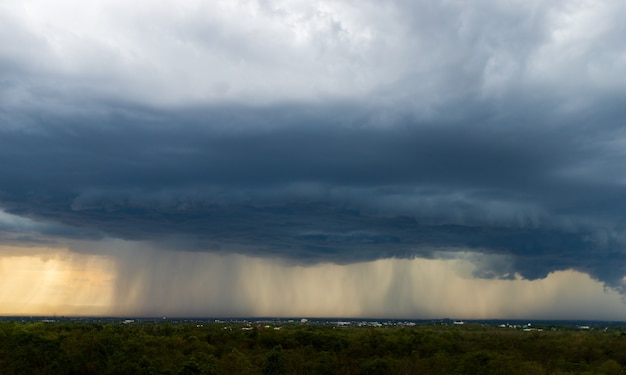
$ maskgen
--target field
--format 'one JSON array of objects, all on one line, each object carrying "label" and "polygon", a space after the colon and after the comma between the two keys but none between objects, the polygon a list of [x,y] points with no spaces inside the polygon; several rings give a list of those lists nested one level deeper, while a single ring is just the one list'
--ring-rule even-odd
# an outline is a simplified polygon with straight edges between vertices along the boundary
[{"label": "field", "polygon": [[626,363],[626,327],[615,325],[606,329],[602,326],[582,327],[554,324],[534,324],[530,327],[511,325],[468,323],[462,325],[438,322],[411,324],[365,324],[328,322],[270,321],[190,321],[148,320],[126,321],[119,320],[93,321],[22,321],[0,320],[0,374],[315,374],[616,374],[623,374]]}]

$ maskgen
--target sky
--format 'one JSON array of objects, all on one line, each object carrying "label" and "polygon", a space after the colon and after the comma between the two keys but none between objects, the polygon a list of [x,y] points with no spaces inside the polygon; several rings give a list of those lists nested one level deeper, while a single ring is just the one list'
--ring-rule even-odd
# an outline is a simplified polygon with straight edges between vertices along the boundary
[{"label": "sky", "polygon": [[133,0],[4,0],[0,5],[0,314],[196,316],[259,316],[440,318],[626,319],[626,79],[626,5],[622,0],[428,1]]}]

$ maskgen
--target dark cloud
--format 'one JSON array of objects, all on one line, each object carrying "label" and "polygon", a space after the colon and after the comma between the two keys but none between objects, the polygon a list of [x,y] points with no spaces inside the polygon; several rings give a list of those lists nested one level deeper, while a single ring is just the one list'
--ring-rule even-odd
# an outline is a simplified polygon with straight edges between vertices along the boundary
[{"label": "dark cloud", "polygon": [[435,256],[436,252],[467,250],[510,256],[513,262],[504,269],[483,269],[481,274],[499,277],[517,272],[528,278],[544,277],[551,271],[571,268],[584,271],[612,286],[620,286],[623,275],[624,212],[623,181],[611,172],[622,169],[622,154],[608,145],[620,136],[609,116],[601,126],[590,127],[585,113],[548,123],[550,111],[503,117],[469,113],[463,121],[422,122],[408,115],[388,124],[372,123],[375,112],[346,107],[279,106],[261,109],[234,106],[224,109],[158,112],[119,108],[102,115],[22,115],[29,118],[28,126],[17,124],[1,136],[2,207],[9,213],[64,227],[63,237],[84,236],[88,233],[139,241],[151,241],[172,249],[231,252],[278,256],[298,262],[332,261],[342,263],[385,257]]}]

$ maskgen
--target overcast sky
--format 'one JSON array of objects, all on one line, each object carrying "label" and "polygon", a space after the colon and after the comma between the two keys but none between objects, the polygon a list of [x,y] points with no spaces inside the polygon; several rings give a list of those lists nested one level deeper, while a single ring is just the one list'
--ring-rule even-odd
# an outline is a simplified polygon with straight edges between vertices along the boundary
[{"label": "overcast sky", "polygon": [[[325,1],[82,0],[4,0],[0,5],[0,248],[3,276],[25,289],[42,288],[39,268],[81,272],[83,287],[111,297],[71,299],[74,284],[58,281],[68,296],[52,301],[26,299],[5,291],[0,300],[20,312],[52,304],[67,306],[98,305],[110,313],[358,315],[499,317],[527,315],[626,319],[626,305],[618,301],[626,291],[626,28],[626,4],[620,0],[580,1]],[[525,309],[502,309],[511,290],[525,295]],[[583,288],[586,292],[568,306],[550,298]],[[480,310],[458,296],[462,289],[494,309]],[[263,309],[266,303],[290,296],[280,309]],[[427,306],[418,301],[440,294],[445,302]],[[316,310],[316,301],[336,306],[334,298],[347,306]],[[304,297],[292,290],[275,291],[278,285],[298,285]],[[363,285],[387,285],[368,297]],[[598,310],[585,309],[592,300]]]}]

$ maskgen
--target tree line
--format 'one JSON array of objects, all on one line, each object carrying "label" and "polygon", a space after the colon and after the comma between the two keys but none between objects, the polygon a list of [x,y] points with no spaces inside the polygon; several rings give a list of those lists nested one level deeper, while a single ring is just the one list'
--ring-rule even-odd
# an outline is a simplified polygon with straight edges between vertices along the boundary
[{"label": "tree line", "polygon": [[0,375],[21,374],[251,374],[300,374],[304,375],[339,374],[373,375],[378,374],[479,374],[483,375],[584,374],[623,374],[626,363],[626,331],[620,329],[583,331],[563,328],[531,332],[483,325],[448,326],[424,324],[411,327],[339,327],[323,324],[285,324],[281,327],[239,323],[171,324],[167,322],[135,323],[131,324],[66,322],[42,323],[0,322]]}]

